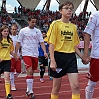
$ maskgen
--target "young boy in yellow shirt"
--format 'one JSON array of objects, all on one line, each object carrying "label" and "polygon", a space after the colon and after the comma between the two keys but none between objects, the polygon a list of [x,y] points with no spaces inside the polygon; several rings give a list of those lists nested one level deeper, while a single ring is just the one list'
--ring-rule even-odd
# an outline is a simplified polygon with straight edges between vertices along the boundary
[{"label": "young boy in yellow shirt", "polygon": [[72,92],[72,99],[80,99],[80,94],[78,78],[78,73],[77,62],[75,53],[77,53],[82,59],[82,55],[77,47],[77,46],[79,43],[79,38],[77,33],[77,29],[76,25],[72,24],[69,20],[72,15],[74,7],[73,3],[68,1],[66,1],[59,6],[59,11],[62,16],[61,19],[53,21],[47,33],[47,38],[45,39],[49,44],[50,60],[51,60],[50,67],[50,76],[54,77],[53,78],[53,85],[51,95],[51,99],[58,99],[58,96],[61,85],[62,77],[65,75],[67,75],[69,80]]}]

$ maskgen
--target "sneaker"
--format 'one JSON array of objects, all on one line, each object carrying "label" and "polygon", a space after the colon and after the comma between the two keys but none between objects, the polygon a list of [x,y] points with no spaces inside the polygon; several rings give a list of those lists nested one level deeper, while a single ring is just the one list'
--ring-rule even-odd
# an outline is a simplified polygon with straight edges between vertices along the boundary
[{"label": "sneaker", "polygon": [[43,83],[44,83],[44,79],[42,78],[40,78],[40,82]]},{"label": "sneaker", "polygon": [[15,86],[11,86],[11,89],[12,91],[16,91],[16,87]]},{"label": "sneaker", "polygon": [[12,94],[7,94],[9,95],[5,98],[8,99],[13,99]]},{"label": "sneaker", "polygon": [[49,79],[50,77],[50,80],[54,80],[53,79],[50,75]]},{"label": "sneaker", "polygon": [[31,99],[35,99],[34,93],[32,93],[26,92],[26,95]]}]

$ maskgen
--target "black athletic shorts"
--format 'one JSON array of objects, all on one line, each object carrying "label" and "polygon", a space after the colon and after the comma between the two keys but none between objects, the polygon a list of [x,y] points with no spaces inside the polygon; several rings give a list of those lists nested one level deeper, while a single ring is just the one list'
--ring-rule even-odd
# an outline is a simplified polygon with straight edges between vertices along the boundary
[{"label": "black athletic shorts", "polygon": [[11,60],[5,60],[1,62],[0,63],[0,74],[4,73],[5,72],[10,72],[11,66]]},{"label": "black athletic shorts", "polygon": [[58,52],[54,52],[54,56],[57,66],[57,67],[56,71],[53,71],[50,67],[49,71],[49,75],[56,78],[59,78],[67,74],[68,73],[78,73],[77,62],[76,56],[75,53],[66,53]]},{"label": "black athletic shorts", "polygon": [[39,65],[43,64],[43,66],[48,66],[48,57],[46,60],[44,56],[39,56]]}]

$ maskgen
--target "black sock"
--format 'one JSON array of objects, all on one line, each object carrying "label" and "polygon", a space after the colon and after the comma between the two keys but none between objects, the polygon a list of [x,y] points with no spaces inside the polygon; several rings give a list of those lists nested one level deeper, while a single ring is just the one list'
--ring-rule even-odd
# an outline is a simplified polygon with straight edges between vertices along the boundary
[{"label": "black sock", "polygon": [[40,67],[40,78],[43,78],[45,71],[45,67],[41,66]]}]

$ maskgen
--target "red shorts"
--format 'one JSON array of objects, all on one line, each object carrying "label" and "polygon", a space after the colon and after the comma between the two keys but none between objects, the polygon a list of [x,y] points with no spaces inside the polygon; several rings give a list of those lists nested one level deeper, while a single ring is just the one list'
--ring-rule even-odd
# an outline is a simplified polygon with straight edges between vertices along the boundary
[{"label": "red shorts", "polygon": [[21,73],[21,59],[19,59],[16,61],[13,57],[11,60],[11,72],[15,72],[16,70],[17,73]]},{"label": "red shorts", "polygon": [[99,81],[99,59],[92,58],[90,62],[90,66],[89,73],[88,72],[87,78],[88,78],[92,81],[96,82]]},{"label": "red shorts", "polygon": [[38,58],[29,56],[23,56],[24,63],[26,67],[26,69],[32,66],[32,69],[35,70],[37,69],[38,65]]}]

